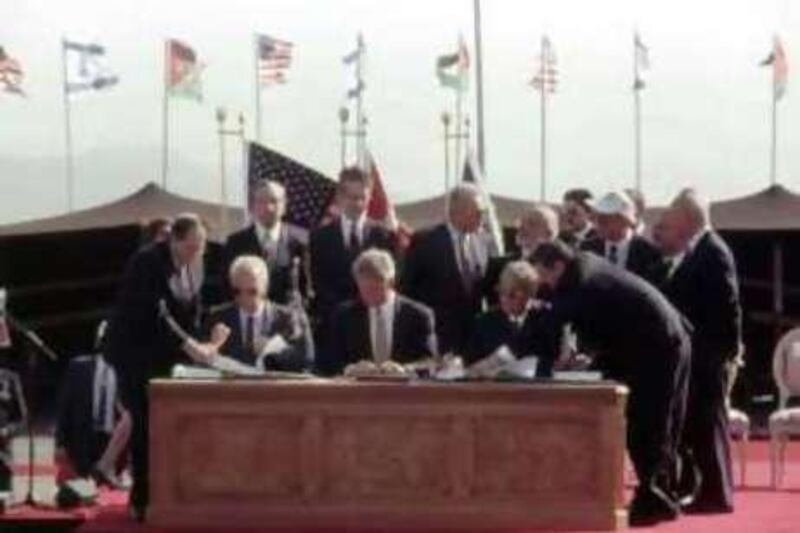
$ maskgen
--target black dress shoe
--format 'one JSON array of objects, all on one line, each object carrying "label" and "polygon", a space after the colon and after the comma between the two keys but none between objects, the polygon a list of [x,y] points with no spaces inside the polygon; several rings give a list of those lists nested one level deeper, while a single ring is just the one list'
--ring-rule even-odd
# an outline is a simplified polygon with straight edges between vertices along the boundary
[{"label": "black dress shoe", "polygon": [[695,500],[690,504],[683,507],[682,511],[687,514],[726,514],[734,512],[733,506],[727,504],[711,502],[705,502],[701,500]]},{"label": "black dress shoe", "polygon": [[140,506],[131,505],[129,508],[130,516],[138,523],[144,523],[146,519],[146,507]]}]

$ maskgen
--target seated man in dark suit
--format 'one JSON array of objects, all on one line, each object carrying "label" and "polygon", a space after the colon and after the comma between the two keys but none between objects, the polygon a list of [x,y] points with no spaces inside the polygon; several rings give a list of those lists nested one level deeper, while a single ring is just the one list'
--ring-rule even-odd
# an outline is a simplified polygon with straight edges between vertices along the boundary
[{"label": "seated man in dark suit", "polygon": [[415,234],[412,238],[405,260],[401,289],[408,296],[431,307],[435,314],[439,349],[442,354],[452,353],[461,355],[466,346],[476,313],[483,311],[484,277],[491,252],[490,246],[481,234],[483,205],[480,191],[471,184],[463,183],[451,189],[448,199],[448,220],[432,228]]},{"label": "seated man in dark suit", "polygon": [[329,223],[313,231],[309,242],[310,271],[314,296],[315,339],[318,346],[328,345],[327,333],[331,315],[338,305],[356,297],[357,289],[351,274],[352,264],[361,252],[369,248],[379,248],[394,254],[396,249],[396,235],[378,223],[367,219],[366,212],[371,192],[371,185],[368,175],[358,168],[350,167],[340,172],[336,201],[341,214]]},{"label": "seated man in dark suit", "polygon": [[[480,315],[476,320],[469,344],[464,356],[464,364],[471,365],[495,354],[498,349],[505,347],[516,357],[537,356],[548,352],[548,335],[542,328],[541,311],[546,304],[534,299],[537,288],[537,276],[535,270],[528,261],[513,261],[506,265],[500,277],[498,288],[500,305]],[[549,368],[543,367],[537,370],[537,374],[549,374]]]},{"label": "seated man in dark suit", "polygon": [[598,237],[584,242],[581,249],[603,257],[616,266],[625,269],[654,284],[659,285],[663,272],[663,261],[659,249],[646,238],[636,233],[637,223],[636,208],[630,197],[624,193],[610,192],[595,204]]},{"label": "seated man in dark suit", "polygon": [[395,276],[395,265],[392,256],[386,251],[371,249],[362,253],[355,262],[352,271],[358,287],[359,297],[341,305],[334,314],[330,349],[318,360],[320,373],[334,375],[342,372],[347,365],[365,359],[379,364],[390,360],[400,364],[405,364],[434,357],[437,353],[433,312],[425,306],[399,294],[394,290]]},{"label": "seated man in dark suit", "polygon": [[[225,243],[224,258],[225,264],[223,273],[227,274],[231,265],[236,258],[243,255],[255,255],[264,258],[268,266],[270,275],[268,296],[270,300],[282,304],[293,302],[298,295],[304,301],[306,284],[303,267],[306,257],[306,246],[301,239],[299,230],[283,221],[286,203],[286,191],[282,184],[273,181],[263,180],[253,187],[249,207],[254,222],[245,228],[230,235]],[[229,283],[227,293],[232,296]]]},{"label": "seated man in dark suit", "polygon": [[98,328],[95,341],[96,353],[72,358],[63,378],[58,401],[55,441],[56,447],[55,460],[58,470],[56,482],[59,486],[75,477],[84,478],[92,477],[99,483],[119,489],[122,485],[117,474],[122,463],[121,459],[128,446],[131,429],[130,415],[118,399],[116,374],[102,356],[106,322],[102,322]]},{"label": "seated man in dark suit", "polygon": [[517,249],[513,252],[500,256],[490,258],[484,280],[485,297],[489,305],[496,305],[498,301],[498,281],[506,265],[513,261],[529,260],[540,243],[553,241],[559,236],[559,229],[558,214],[550,207],[545,204],[537,204],[523,212],[519,219],[516,240]]},{"label": "seated man in dark suit", "polygon": [[559,240],[577,249],[586,241],[598,236],[593,223],[592,193],[588,189],[578,188],[566,191],[563,197],[562,212],[562,231],[559,235]]},{"label": "seated man in dark suit", "polygon": [[234,302],[215,312],[210,319],[212,338],[214,328],[228,330],[227,340],[219,349],[220,353],[230,356],[244,363],[275,371],[304,371],[310,367],[314,357],[313,343],[307,321],[301,310],[290,308],[270,301],[266,298],[269,286],[269,272],[265,262],[261,257],[244,255],[237,258],[230,267],[229,280],[235,295]]}]

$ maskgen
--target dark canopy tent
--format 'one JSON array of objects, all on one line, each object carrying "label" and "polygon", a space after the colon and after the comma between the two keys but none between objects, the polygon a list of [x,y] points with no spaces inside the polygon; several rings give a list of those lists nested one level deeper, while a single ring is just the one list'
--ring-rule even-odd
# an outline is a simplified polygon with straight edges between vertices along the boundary
[{"label": "dark canopy tent", "polygon": [[[113,301],[118,281],[127,260],[140,244],[141,226],[156,217],[173,216],[183,212],[195,212],[207,221],[212,241],[224,235],[223,221],[231,228],[239,226],[243,218],[243,210],[195,200],[172,194],[151,183],[128,196],[107,204],[59,216],[15,224],[0,226],[0,286],[8,288],[8,310],[35,330],[65,358],[91,349],[95,327],[106,316]],[[209,255],[219,254],[219,245],[212,242],[209,246]]]},{"label": "dark canopy tent", "polygon": [[[800,196],[778,184],[756,193],[735,199],[713,203],[711,207],[711,217],[714,225],[732,249],[737,260],[744,313],[744,333],[746,348],[746,367],[736,395],[738,399],[766,398],[774,393],[772,374],[772,352],[779,337],[789,328],[800,324]],[[767,403],[765,409],[772,408]],[[760,405],[753,406],[757,411]]]}]

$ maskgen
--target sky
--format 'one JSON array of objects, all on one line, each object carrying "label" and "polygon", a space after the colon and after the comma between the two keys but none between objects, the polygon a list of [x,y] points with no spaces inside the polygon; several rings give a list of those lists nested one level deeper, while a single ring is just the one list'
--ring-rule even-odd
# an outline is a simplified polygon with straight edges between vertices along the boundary
[{"label": "sky", "polygon": [[[121,197],[161,177],[164,39],[177,38],[194,46],[204,64],[204,101],[169,100],[170,160],[169,189],[178,194],[213,201],[221,199],[220,149],[214,110],[222,105],[232,115],[244,113],[248,138],[253,138],[254,94],[253,34],[258,32],[294,42],[294,60],[285,85],[262,90],[262,142],[333,177],[341,164],[338,111],[352,82],[340,58],[353,48],[358,31],[363,32],[367,50],[365,105],[369,143],[392,198],[398,203],[438,194],[444,190],[444,148],[440,115],[454,106],[452,92],[438,86],[434,72],[435,56],[453,51],[462,33],[474,58],[472,0],[68,0],[2,0],[0,7],[0,45],[24,66],[26,99],[0,92],[0,224],[59,214],[67,211],[61,37],[91,39],[106,46],[108,66],[121,78],[118,86],[70,100],[75,161],[75,209],[82,209]],[[557,200],[565,189],[583,185],[598,194],[634,185],[632,66],[634,28],[650,50],[651,65],[642,94],[643,132],[643,191],[650,204],[664,203],[681,187],[693,185],[715,200],[756,192],[769,184],[771,72],[758,66],[771,50],[773,34],[780,34],[788,54],[790,76],[787,94],[778,104],[778,182],[800,191],[800,125],[800,95],[794,95],[795,48],[800,50],[800,4],[782,0],[483,0],[486,183],[492,193],[524,199],[539,199],[540,111],[538,94],[527,84],[535,69],[541,35],[548,34],[558,59],[559,85],[548,104],[548,200]],[[231,204],[242,203],[242,148],[232,137],[226,142],[226,183]],[[465,109],[474,117],[474,82],[465,100]]]}]

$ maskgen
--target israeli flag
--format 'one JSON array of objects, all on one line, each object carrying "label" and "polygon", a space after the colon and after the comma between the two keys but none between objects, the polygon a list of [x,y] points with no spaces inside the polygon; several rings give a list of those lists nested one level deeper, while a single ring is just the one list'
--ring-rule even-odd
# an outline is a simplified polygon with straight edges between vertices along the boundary
[{"label": "israeli flag", "polygon": [[116,85],[119,81],[118,76],[112,73],[106,63],[106,49],[101,45],[91,42],[80,42],[64,40],[63,46],[65,69],[65,89],[67,93],[75,93],[93,90],[101,90]]}]

